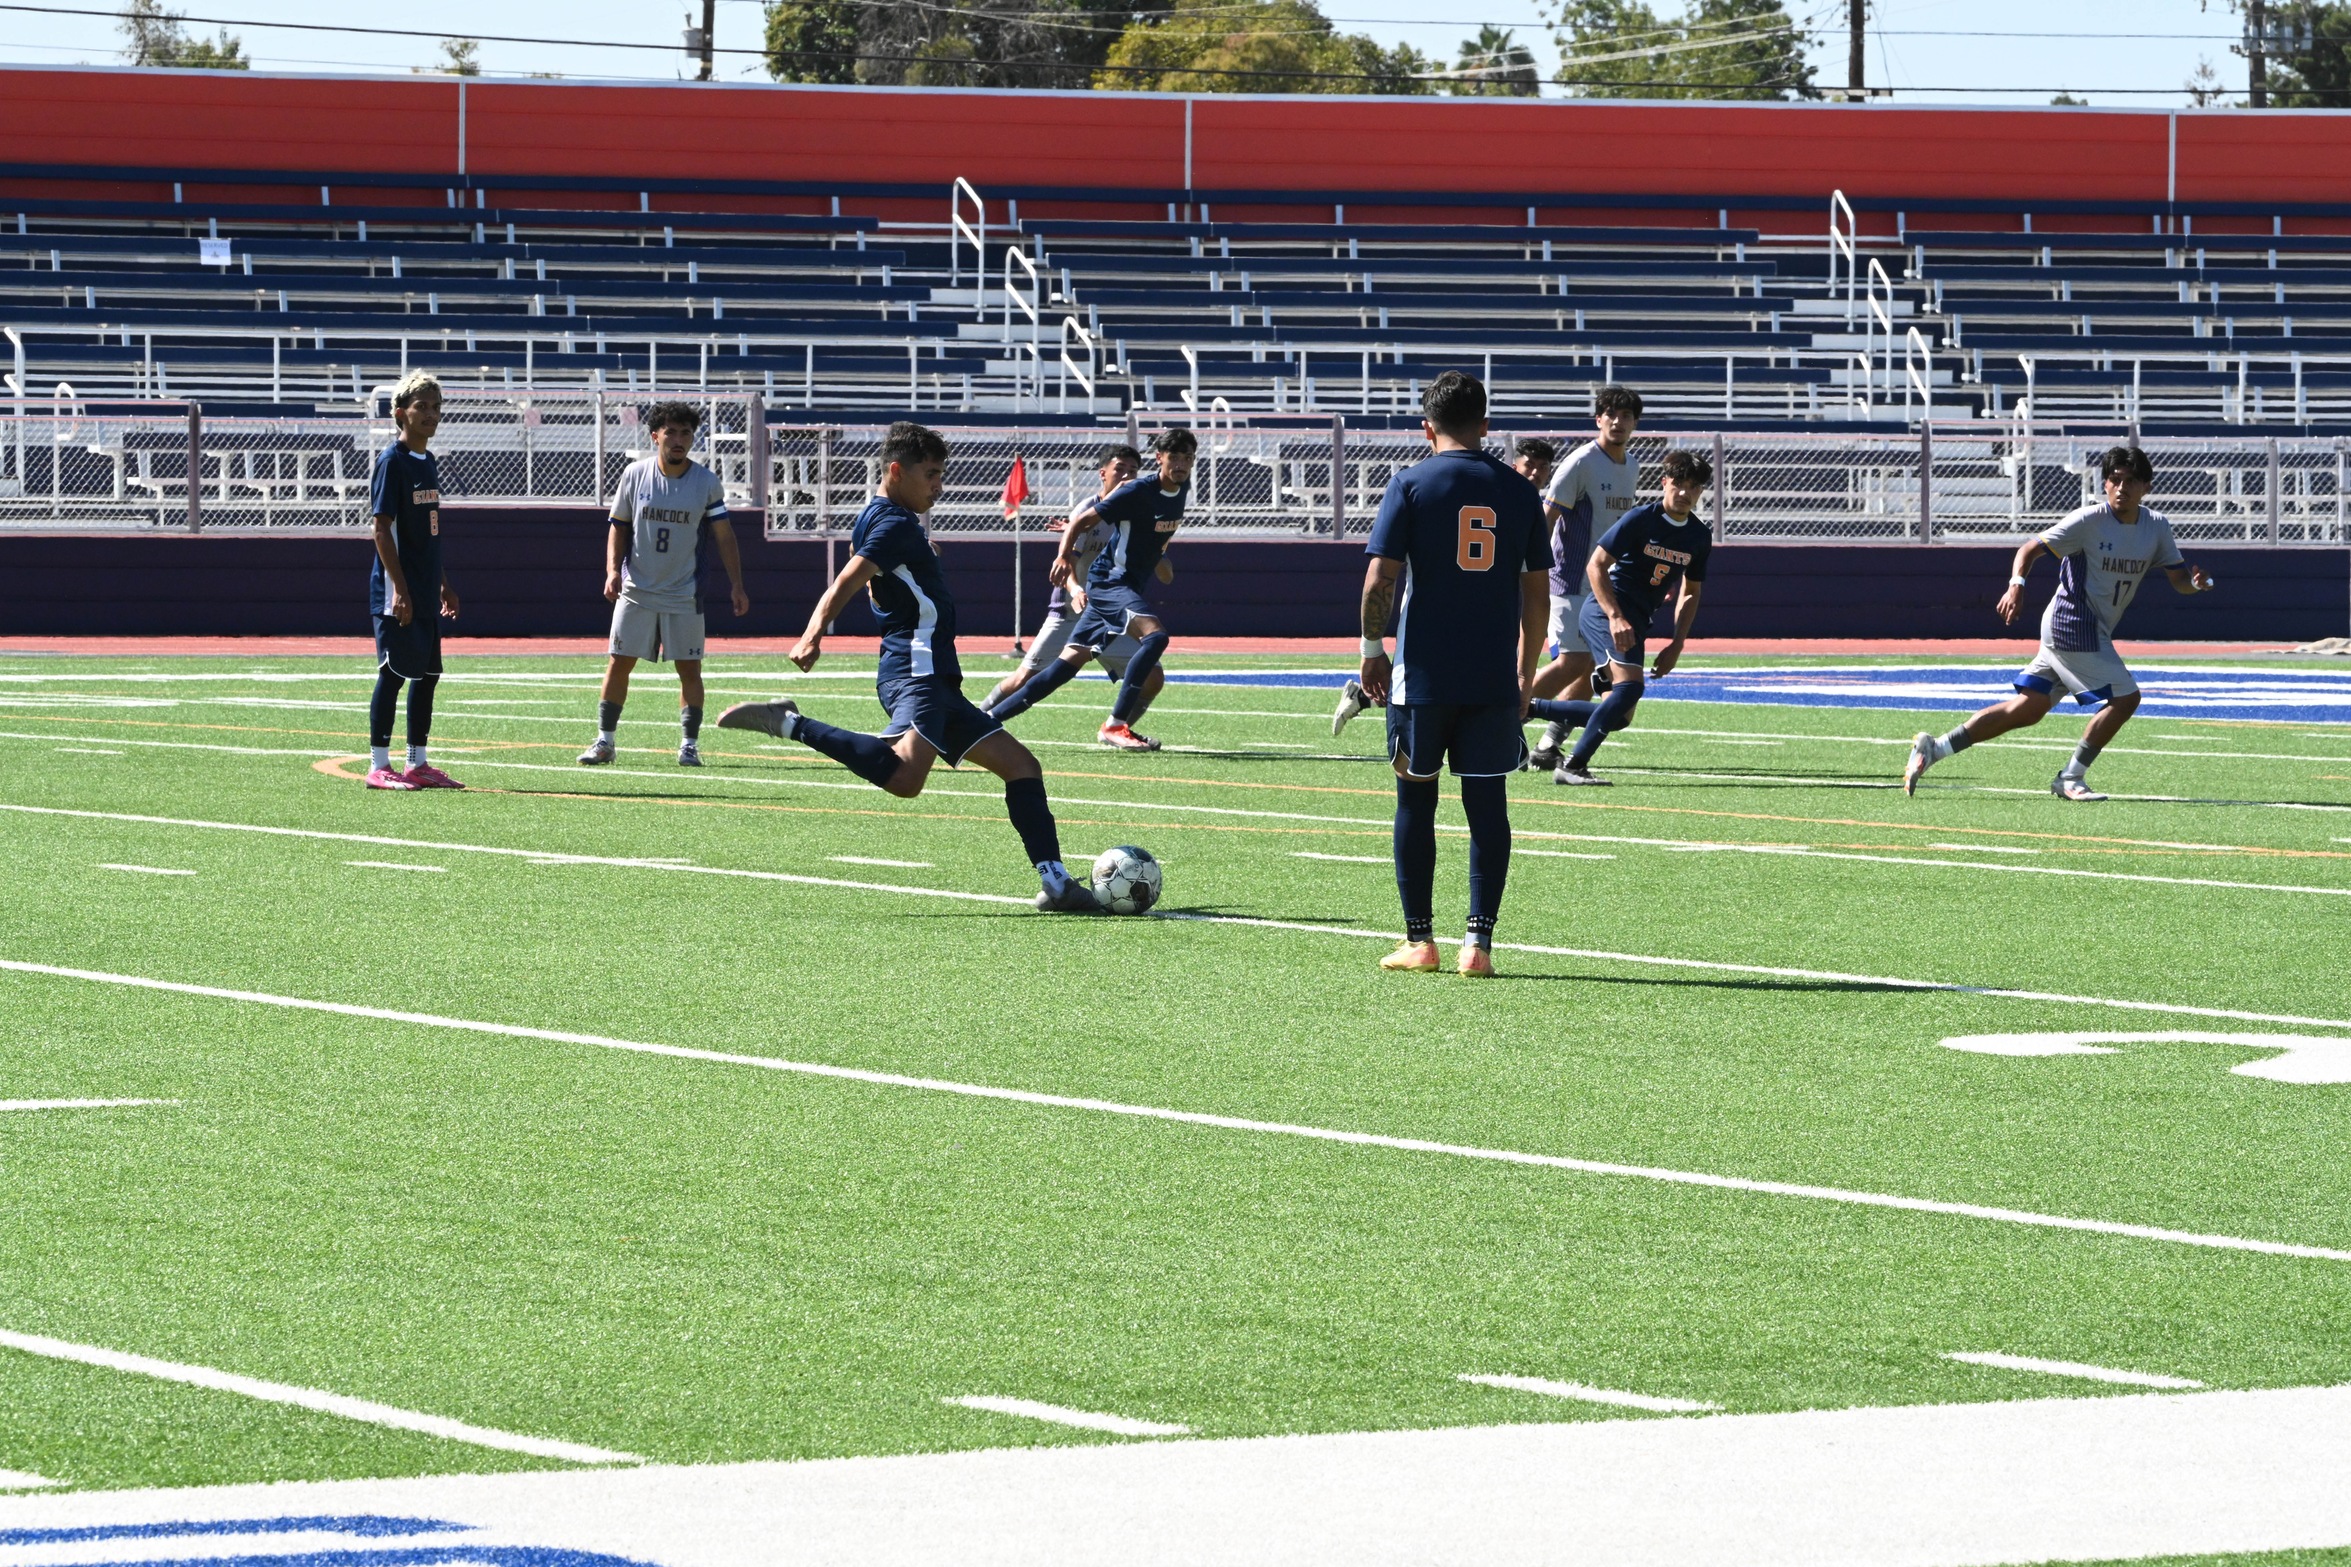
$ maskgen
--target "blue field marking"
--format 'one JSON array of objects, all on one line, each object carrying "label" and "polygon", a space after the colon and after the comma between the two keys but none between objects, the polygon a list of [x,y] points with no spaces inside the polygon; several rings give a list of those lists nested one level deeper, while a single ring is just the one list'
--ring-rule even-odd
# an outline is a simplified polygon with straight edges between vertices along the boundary
[{"label": "blue field marking", "polygon": [[[1749,705],[1969,711],[2012,697],[2018,662],[1889,665],[1687,668],[1649,684],[1654,699]],[[2142,688],[2142,713],[2150,716],[2351,725],[2351,669],[2281,667],[2274,669],[2157,666],[2133,668]],[[1335,690],[1348,678],[1347,670],[1169,672],[1169,684]]]},{"label": "blue field marking", "polygon": [[[450,1540],[448,1534],[471,1531],[472,1526],[431,1519],[366,1515],[274,1517],[0,1530],[0,1546],[117,1544],[118,1549],[96,1554],[83,1549],[62,1560],[76,1567],[655,1567],[637,1559],[563,1548]],[[175,1554],[225,1536],[336,1535],[355,1544],[329,1545],[309,1540],[274,1551],[259,1546],[237,1553]],[[26,1556],[27,1567],[40,1567],[38,1555]]]}]

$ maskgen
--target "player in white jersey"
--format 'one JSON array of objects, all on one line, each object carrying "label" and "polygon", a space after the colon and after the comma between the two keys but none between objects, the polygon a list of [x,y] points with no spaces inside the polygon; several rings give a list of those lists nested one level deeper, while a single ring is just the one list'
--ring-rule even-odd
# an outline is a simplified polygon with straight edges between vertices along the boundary
[{"label": "player in white jersey", "polygon": [[[1530,694],[1536,698],[1591,699],[1595,666],[1576,627],[1590,590],[1585,569],[1593,545],[1639,503],[1638,464],[1627,449],[1643,412],[1642,398],[1628,387],[1605,385],[1595,397],[1596,439],[1580,447],[1557,466],[1544,490],[1553,554],[1549,639],[1551,662],[1536,674]],[[1549,725],[1529,758],[1532,768],[1554,769],[1568,728],[1556,722]]]},{"label": "player in white jersey", "polygon": [[2073,757],[2052,783],[2052,793],[2071,801],[2104,800],[2087,785],[2086,770],[2139,707],[2139,687],[2113,648],[2112,632],[2150,570],[2161,570],[2178,593],[2197,594],[2215,586],[2211,578],[2182,560],[2168,518],[2143,503],[2153,483],[2152,466],[2143,451],[2117,445],[2100,458],[2104,503],[2083,507],[2017,550],[2007,590],[1996,605],[2004,622],[2014,624],[2031,565],[2044,552],[2058,558],[2058,588],[2043,616],[2040,647],[2028,667],[2015,678],[2016,698],[1981,710],[1944,737],[1918,733],[1903,775],[1904,792],[1911,793],[1930,766],[1973,744],[2041,721],[2061,692],[2096,710]]},{"label": "player in white jersey", "polygon": [[[1018,668],[998,683],[980,705],[987,708],[1008,697],[1061,654],[1085,607],[1084,583],[1093,560],[1111,538],[1111,529],[1093,528],[1083,533],[1069,548],[1075,572],[1070,581],[1053,587],[1045,616]],[[1143,461],[1135,447],[1121,442],[1106,449],[1099,465],[1100,490],[1096,499],[1105,498],[1138,476]],[[1094,655],[1112,680],[1122,680],[1129,660],[1139,647],[1134,637],[1121,633]],[[1137,717],[1164,686],[1163,675],[1154,669],[1145,688]],[[1159,569],[1160,581],[1173,582],[1173,568],[1163,557]]]},{"label": "player in white jersey", "polygon": [[683,401],[664,401],[649,407],[645,421],[657,447],[656,455],[629,464],[620,478],[610,512],[605,597],[615,605],[598,713],[598,737],[578,759],[582,765],[603,765],[615,760],[617,728],[634,666],[642,659],[674,661],[681,685],[680,766],[701,766],[697,743],[704,699],[701,665],[705,649],[705,624],[698,584],[701,539],[709,534],[728,577],[734,614],[747,614],[750,604],[720,478],[687,455],[701,420],[698,410]]}]

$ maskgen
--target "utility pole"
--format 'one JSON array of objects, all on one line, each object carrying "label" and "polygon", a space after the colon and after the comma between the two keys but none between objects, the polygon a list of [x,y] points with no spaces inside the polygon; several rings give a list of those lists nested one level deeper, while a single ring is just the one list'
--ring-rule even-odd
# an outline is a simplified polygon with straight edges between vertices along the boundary
[{"label": "utility pole", "polygon": [[2248,62],[2249,106],[2256,109],[2266,108],[2266,52],[2267,48],[2265,0],[2246,0],[2246,29],[2245,51]]},{"label": "utility pole", "polygon": [[1848,75],[1849,101],[1860,102],[1866,97],[1865,70],[1865,34],[1866,0],[1849,0],[1849,40]]},{"label": "utility pole", "polygon": [[714,59],[715,0],[703,0],[701,26],[684,28],[685,51],[691,56],[699,56],[698,80],[709,81],[713,79]]}]

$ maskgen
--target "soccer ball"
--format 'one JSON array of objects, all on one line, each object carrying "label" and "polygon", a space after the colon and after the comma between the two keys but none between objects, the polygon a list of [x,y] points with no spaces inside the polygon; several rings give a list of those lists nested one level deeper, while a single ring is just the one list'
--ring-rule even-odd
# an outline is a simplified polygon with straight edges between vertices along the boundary
[{"label": "soccer ball", "polygon": [[1091,886],[1098,901],[1110,913],[1124,915],[1145,913],[1158,901],[1162,888],[1162,868],[1149,852],[1136,846],[1120,846],[1102,852],[1093,863]]}]

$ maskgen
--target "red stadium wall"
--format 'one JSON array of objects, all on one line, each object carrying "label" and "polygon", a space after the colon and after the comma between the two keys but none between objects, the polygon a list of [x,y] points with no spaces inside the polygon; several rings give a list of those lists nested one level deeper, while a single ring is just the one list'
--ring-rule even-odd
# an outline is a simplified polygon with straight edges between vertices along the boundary
[{"label": "red stadium wall", "polygon": [[[2351,113],[2063,110],[1208,96],[1190,99],[1189,184],[1196,189],[1649,192],[1823,197],[1837,186],[1856,196],[2163,202],[2175,177],[2179,201],[2335,202],[2351,199]],[[1187,100],[1144,95],[475,81],[463,89],[464,171],[477,175],[570,174],[945,184],[959,174],[981,185],[1185,188]],[[449,78],[368,78],[86,69],[7,69],[0,77],[0,154],[7,162],[452,174],[460,171],[460,86]]]}]

